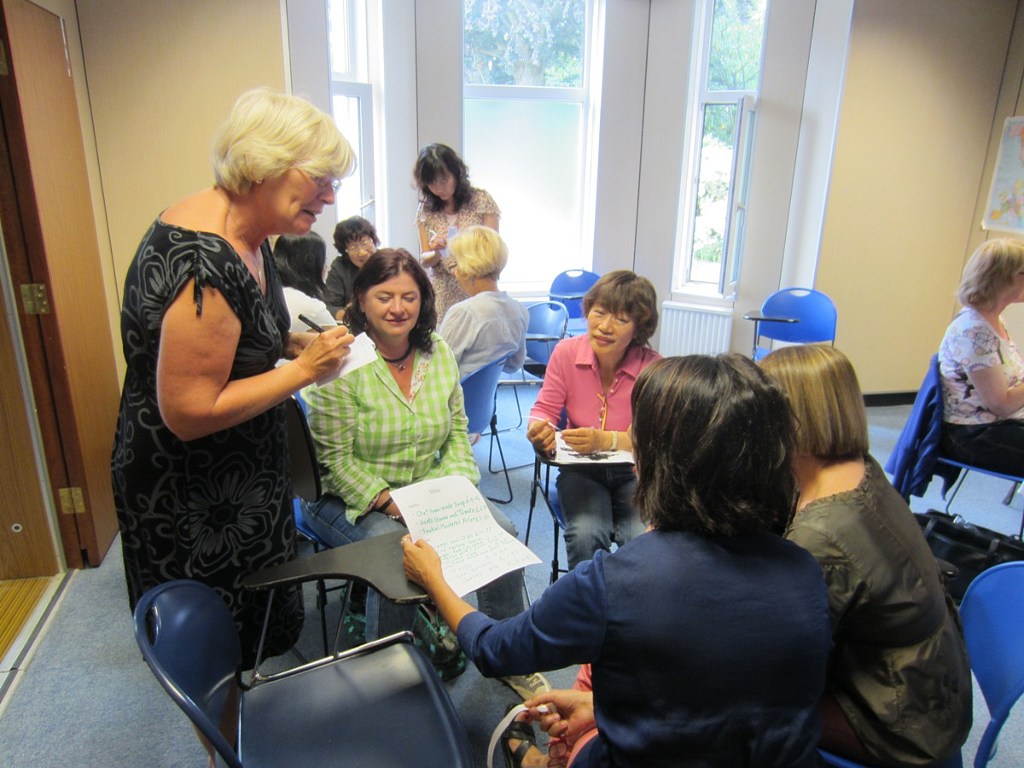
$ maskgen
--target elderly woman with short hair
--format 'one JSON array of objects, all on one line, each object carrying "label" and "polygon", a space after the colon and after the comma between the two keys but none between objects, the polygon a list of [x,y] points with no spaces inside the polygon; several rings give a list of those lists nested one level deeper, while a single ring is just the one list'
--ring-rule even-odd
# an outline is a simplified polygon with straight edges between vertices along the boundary
[{"label": "elderly woman with short hair", "polygon": [[461,379],[491,362],[507,355],[503,368],[507,372],[517,371],[522,365],[526,357],[525,338],[529,317],[526,307],[498,288],[498,279],[508,260],[508,249],[500,235],[489,227],[474,225],[458,233],[449,245],[455,262],[452,273],[469,298],[457,303],[450,308],[439,331],[455,354]]},{"label": "elderly woman with short hair", "polygon": [[[266,610],[266,600],[240,585],[245,575],[294,557],[295,541],[283,401],[302,387],[338,371],[353,339],[343,326],[320,334],[290,332],[284,297],[267,242],[273,234],[305,235],[323,210],[334,204],[336,187],[354,166],[353,152],[331,118],[300,98],[260,89],[240,96],[213,147],[215,184],[168,206],[146,232],[125,277],[121,323],[123,350],[127,365],[112,459],[112,479],[122,541],[130,605],[156,584],[180,578],[197,579],[219,590],[239,626],[243,663],[252,664]],[[275,602],[266,646],[267,654],[281,653],[294,643],[303,621],[301,594],[294,589]],[[278,367],[279,358],[292,358]]]},{"label": "elderly woman with short hair", "polygon": [[948,327],[938,352],[943,396],[943,454],[962,462],[1013,475],[1024,475],[1024,360],[1001,318],[1003,311],[1012,304],[1024,301],[1024,241],[1005,238],[988,240],[975,251],[965,269],[958,291],[958,298],[963,307]]}]

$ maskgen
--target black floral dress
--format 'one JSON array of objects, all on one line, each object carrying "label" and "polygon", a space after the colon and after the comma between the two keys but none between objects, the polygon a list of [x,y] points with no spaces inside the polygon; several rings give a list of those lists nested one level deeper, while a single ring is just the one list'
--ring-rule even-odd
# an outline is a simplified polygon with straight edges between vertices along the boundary
[{"label": "black floral dress", "polygon": [[[125,279],[121,325],[123,350],[127,364],[112,460],[112,480],[121,536],[130,605],[154,585],[178,578],[192,578],[214,587],[227,601],[238,625],[245,667],[252,665],[266,609],[266,594],[244,590],[239,584],[244,575],[294,557],[295,538],[283,408],[278,406],[236,426],[193,441],[181,441],[167,428],[160,417],[156,394],[157,359],[163,314],[191,279],[197,314],[202,314],[202,289],[209,285],[222,293],[241,322],[242,329],[230,377],[237,380],[270,370],[280,358],[289,324],[281,284],[265,247],[266,297],[228,242],[216,235],[169,226],[157,220],[143,238]],[[268,634],[266,654],[280,653],[293,645],[303,623],[300,591],[278,592]]]}]

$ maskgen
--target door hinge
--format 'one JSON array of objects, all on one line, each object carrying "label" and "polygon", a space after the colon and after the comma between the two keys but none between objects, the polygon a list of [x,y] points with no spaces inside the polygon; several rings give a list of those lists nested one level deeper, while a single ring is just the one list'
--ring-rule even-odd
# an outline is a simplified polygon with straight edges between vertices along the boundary
[{"label": "door hinge", "polygon": [[46,286],[41,283],[30,283],[20,285],[24,314],[33,315],[50,314],[50,308]]},{"label": "door hinge", "polygon": [[59,488],[61,510],[63,514],[84,514],[86,511],[82,489],[78,487]]}]

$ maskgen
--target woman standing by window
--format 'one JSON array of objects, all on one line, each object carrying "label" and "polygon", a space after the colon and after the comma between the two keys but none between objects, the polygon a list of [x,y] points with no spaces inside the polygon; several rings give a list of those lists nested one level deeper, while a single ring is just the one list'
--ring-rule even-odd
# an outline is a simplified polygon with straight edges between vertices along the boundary
[{"label": "woman standing by window", "polygon": [[470,184],[467,166],[453,149],[443,144],[429,144],[421,150],[413,169],[414,180],[420,193],[420,202],[416,219],[420,239],[422,264],[431,269],[431,279],[436,299],[437,323],[441,324],[448,309],[454,304],[469,297],[452,274],[454,260],[447,248],[449,240],[460,230],[472,225],[482,225],[498,230],[500,210],[489,193]]}]

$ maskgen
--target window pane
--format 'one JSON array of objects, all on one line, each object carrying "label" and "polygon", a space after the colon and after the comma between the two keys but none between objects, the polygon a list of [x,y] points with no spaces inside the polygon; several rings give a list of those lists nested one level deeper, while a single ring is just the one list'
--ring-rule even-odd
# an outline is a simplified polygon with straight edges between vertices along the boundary
[{"label": "window pane", "polygon": [[361,166],[362,162],[372,162],[372,158],[364,158],[360,151],[363,146],[361,132],[360,109],[360,98],[336,94],[332,99],[332,109],[336,124],[355,151],[359,164],[353,174],[343,180],[336,197],[336,206],[339,220],[360,214],[360,206],[364,198],[363,194]]},{"label": "window pane", "polygon": [[474,84],[567,87],[582,87],[584,67],[584,40],[586,24],[585,0],[464,0],[464,82]]},{"label": "window pane", "polygon": [[713,15],[707,85],[708,90],[755,91],[759,83],[765,13],[767,0],[715,0]]},{"label": "window pane", "polygon": [[729,186],[733,163],[733,138],[738,107],[729,104],[705,105],[703,120],[701,150],[693,231],[692,250],[688,280],[695,283],[719,284],[728,214]]},{"label": "window pane", "polygon": [[581,145],[583,110],[580,104],[530,100],[465,99],[465,153],[472,183],[488,190],[502,211],[499,228],[511,251],[508,264],[501,277],[502,287],[516,289],[511,283],[529,283],[546,288],[559,271],[591,265],[582,263],[580,249],[581,227]]}]

